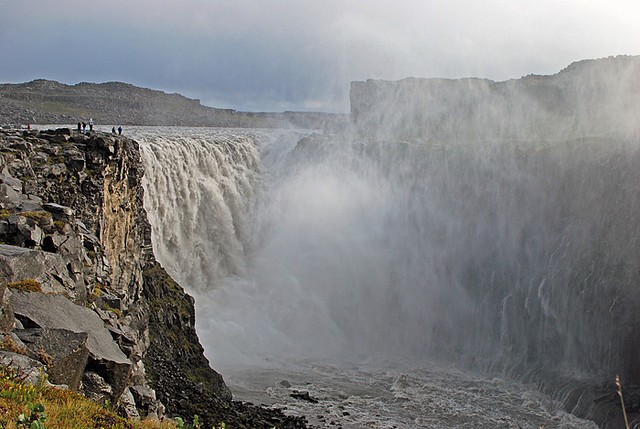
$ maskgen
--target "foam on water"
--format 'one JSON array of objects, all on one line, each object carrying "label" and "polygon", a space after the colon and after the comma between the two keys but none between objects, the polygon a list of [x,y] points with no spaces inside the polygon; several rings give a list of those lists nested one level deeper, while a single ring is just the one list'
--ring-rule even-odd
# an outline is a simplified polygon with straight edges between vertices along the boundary
[{"label": "foam on water", "polygon": [[[402,366],[397,363],[357,364],[326,364],[299,362],[286,370],[246,368],[227,373],[227,379],[237,399],[259,402],[285,409],[289,414],[306,416],[313,425],[320,428],[389,428],[404,429],[419,428],[440,429],[444,428],[493,429],[497,428],[596,429],[595,423],[577,418],[561,409],[557,402],[529,387],[497,378],[490,378],[451,367],[445,368],[426,363],[422,366],[408,365]],[[308,394],[310,399],[302,399]]]}]

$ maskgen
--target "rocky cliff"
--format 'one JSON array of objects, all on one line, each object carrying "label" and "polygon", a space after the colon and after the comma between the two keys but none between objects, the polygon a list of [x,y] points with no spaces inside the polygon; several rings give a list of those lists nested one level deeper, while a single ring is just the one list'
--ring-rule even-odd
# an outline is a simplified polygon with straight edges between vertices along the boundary
[{"label": "rocky cliff", "polygon": [[499,83],[485,79],[421,79],[411,78],[398,81],[380,81],[352,82],[350,95],[352,120],[361,135],[369,138],[418,142],[445,143],[452,141],[507,140],[561,140],[584,137],[630,137],[640,135],[640,120],[637,114],[640,110],[640,57],[621,56],[595,60],[586,60],[573,63],[559,73],[549,76],[532,75]]},{"label": "rocky cliff", "polygon": [[124,414],[134,417],[191,416],[198,414],[208,426],[225,421],[236,427],[304,427],[302,420],[283,417],[282,413],[232,401],[231,394],[220,375],[211,369],[196,335],[193,300],[172,280],[155,260],[150,242],[150,228],[142,202],[142,166],[137,142],[127,138],[101,133],[85,134],[63,128],[44,131],[0,130],[0,328],[4,334],[0,359],[3,363],[20,367],[27,375],[44,370],[50,382],[81,391],[97,401],[113,404]]},{"label": "rocky cliff", "polygon": [[[640,130],[640,57],[613,57],[576,62],[553,76],[529,76],[505,82],[476,79],[408,79],[396,82],[370,81],[351,84],[352,119],[359,135],[368,142],[368,152],[385,154],[381,159],[386,171],[409,165],[401,180],[413,189],[410,207],[419,206],[422,197],[431,216],[419,222],[419,231],[428,231],[432,219],[443,219],[432,236],[425,234],[420,242],[439,241],[449,234],[438,254],[452,250],[453,259],[445,259],[444,284],[463,288],[465,298],[475,302],[467,313],[481,315],[460,331],[445,331],[443,344],[437,343],[437,354],[454,344],[454,352],[443,359],[468,359],[467,365],[504,373],[511,377],[533,383],[562,401],[568,411],[595,421],[604,428],[624,425],[613,383],[617,373],[626,383],[627,412],[638,419],[640,327],[637,310],[640,297],[637,286],[640,275],[637,240],[639,199],[637,194]],[[465,319],[457,314],[453,327]]]}]

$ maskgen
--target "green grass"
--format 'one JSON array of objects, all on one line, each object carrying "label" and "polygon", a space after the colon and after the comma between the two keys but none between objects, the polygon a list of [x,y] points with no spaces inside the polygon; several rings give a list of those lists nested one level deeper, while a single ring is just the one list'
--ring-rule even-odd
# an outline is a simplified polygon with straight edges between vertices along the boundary
[{"label": "green grass", "polygon": [[26,383],[19,372],[5,367],[0,367],[0,427],[4,429],[17,429],[21,428],[38,429],[169,429],[178,428],[173,421],[157,422],[159,421],[125,419],[117,414],[112,410],[93,401],[76,392],[46,386],[43,378],[41,382],[34,385]]}]

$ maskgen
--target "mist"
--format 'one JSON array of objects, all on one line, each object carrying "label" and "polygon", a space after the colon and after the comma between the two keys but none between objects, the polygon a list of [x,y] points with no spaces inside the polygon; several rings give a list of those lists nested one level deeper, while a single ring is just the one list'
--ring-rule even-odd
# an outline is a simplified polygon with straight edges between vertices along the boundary
[{"label": "mist", "polygon": [[[632,191],[640,179],[635,168],[640,154],[636,144],[626,140],[584,139],[551,147],[522,149],[465,145],[440,147],[396,142],[378,143],[338,140],[318,135],[302,138],[294,134],[248,136],[239,140],[220,131],[215,135],[191,136],[179,145],[169,136],[147,140],[145,165],[160,168],[147,170],[146,206],[154,229],[154,251],[170,273],[196,297],[198,332],[213,366],[224,371],[242,366],[277,367],[292,361],[327,359],[334,362],[401,360],[414,362],[450,360],[472,368],[546,380],[549,373],[601,381],[608,380],[618,371],[628,380],[636,378],[634,346],[635,309],[639,299],[634,291],[640,266],[627,256],[637,253],[637,237],[640,225],[634,215],[640,203]],[[162,181],[168,171],[188,176]]]},{"label": "mist", "polygon": [[142,147],[145,166],[145,203],[153,229],[154,252],[166,269],[196,297],[198,334],[214,367],[221,369],[284,367],[301,362],[331,362],[337,366],[362,361],[384,366],[386,362],[440,362],[532,383],[564,401],[566,408],[582,416],[598,412],[597,393],[618,374],[631,385],[640,380],[637,368],[640,262],[632,256],[640,253],[640,197],[638,193],[640,153],[639,57],[613,57],[574,63],[552,76],[528,76],[520,80],[499,83],[478,79],[448,80],[444,79],[354,82],[351,90],[352,129],[339,134],[294,130],[132,130]]}]

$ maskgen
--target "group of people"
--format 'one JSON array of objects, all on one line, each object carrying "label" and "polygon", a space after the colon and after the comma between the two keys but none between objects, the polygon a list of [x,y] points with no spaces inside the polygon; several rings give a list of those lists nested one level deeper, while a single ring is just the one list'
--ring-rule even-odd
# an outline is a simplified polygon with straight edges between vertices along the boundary
[{"label": "group of people", "polygon": [[[87,123],[83,122],[79,122],[77,123],[77,127],[78,131],[83,131],[81,132],[86,133]],[[93,131],[93,127],[94,123],[92,118],[90,118],[89,123],[89,130],[90,132]]]},{"label": "group of people", "polygon": [[[78,131],[82,131],[83,134],[86,134],[87,123],[83,121],[77,123],[77,129]],[[92,132],[93,130],[94,122],[92,118],[91,117],[88,124],[89,126],[89,131]],[[120,125],[117,129],[117,134],[120,135],[122,134],[122,128]],[[112,134],[116,135],[116,130],[115,126],[111,128]]]}]

